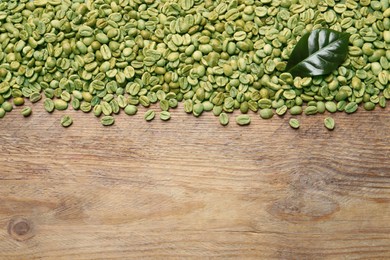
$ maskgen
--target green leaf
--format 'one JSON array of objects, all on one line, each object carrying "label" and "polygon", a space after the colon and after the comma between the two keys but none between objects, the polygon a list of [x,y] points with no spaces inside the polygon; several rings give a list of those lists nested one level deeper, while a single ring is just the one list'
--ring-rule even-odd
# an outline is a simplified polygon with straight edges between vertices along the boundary
[{"label": "green leaf", "polygon": [[329,74],[339,66],[345,59],[348,52],[348,46],[350,34],[338,32],[330,29],[317,29],[308,34],[303,35],[293,50],[287,65],[285,69],[294,76],[299,76],[303,77],[308,76],[316,76]]}]

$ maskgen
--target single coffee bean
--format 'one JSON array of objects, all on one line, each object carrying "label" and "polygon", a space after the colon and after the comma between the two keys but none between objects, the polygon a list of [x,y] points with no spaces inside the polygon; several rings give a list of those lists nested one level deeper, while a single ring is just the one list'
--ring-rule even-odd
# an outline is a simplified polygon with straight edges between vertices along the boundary
[{"label": "single coffee bean", "polygon": [[68,115],[64,115],[61,119],[61,125],[64,127],[69,127],[73,122],[72,118]]}]

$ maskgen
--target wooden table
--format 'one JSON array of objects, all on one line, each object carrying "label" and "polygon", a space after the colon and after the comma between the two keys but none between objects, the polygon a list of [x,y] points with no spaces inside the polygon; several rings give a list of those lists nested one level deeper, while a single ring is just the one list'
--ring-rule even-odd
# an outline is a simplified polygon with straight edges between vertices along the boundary
[{"label": "wooden table", "polygon": [[[323,127],[323,119],[328,115],[300,116],[301,128],[295,131],[288,126],[289,115],[263,120],[253,113],[251,126],[238,127],[232,118],[228,127],[222,127],[211,113],[198,118],[185,114],[181,107],[173,111],[171,120],[165,123],[157,118],[151,122],[144,121],[142,112],[132,117],[120,113],[113,127],[103,127],[93,115],[72,111],[46,113],[38,102],[31,117],[22,118],[19,107],[0,121],[0,259],[204,259],[208,258],[265,259],[390,259],[390,110],[378,108],[370,113],[361,108],[353,116],[342,113],[334,115],[337,125],[335,131],[329,131]],[[60,117],[67,113],[73,116],[75,124],[66,129],[59,125]]]}]

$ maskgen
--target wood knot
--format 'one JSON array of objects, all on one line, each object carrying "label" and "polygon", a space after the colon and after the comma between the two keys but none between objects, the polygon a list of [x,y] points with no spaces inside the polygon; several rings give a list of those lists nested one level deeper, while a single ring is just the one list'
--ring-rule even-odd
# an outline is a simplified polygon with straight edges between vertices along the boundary
[{"label": "wood knot", "polygon": [[27,219],[20,217],[15,217],[10,220],[10,221],[8,225],[8,232],[10,236],[14,239],[18,241],[22,241],[27,240],[33,237],[34,236],[34,232],[32,222]]},{"label": "wood knot", "polygon": [[309,220],[314,221],[325,220],[331,216],[340,209],[338,203],[334,200],[326,196],[322,195],[307,193],[301,194],[294,194],[293,196],[284,198],[277,201],[271,204],[268,208],[268,212],[274,216],[284,220],[293,221],[305,221]]}]

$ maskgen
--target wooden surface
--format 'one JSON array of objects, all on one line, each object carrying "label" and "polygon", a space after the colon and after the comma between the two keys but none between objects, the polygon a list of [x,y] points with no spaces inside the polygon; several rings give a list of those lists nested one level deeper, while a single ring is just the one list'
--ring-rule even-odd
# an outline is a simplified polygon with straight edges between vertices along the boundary
[{"label": "wooden surface", "polygon": [[[325,115],[298,117],[302,125],[298,132],[288,126],[289,116],[264,121],[253,114],[251,126],[239,127],[233,122],[227,127],[220,126],[216,118],[210,114],[198,118],[185,114],[181,108],[174,111],[169,122],[158,120],[148,123],[144,121],[141,113],[131,118],[121,113],[113,127],[102,127],[94,115],[71,111],[47,114],[40,103],[34,105],[34,114],[29,118],[23,118],[17,109],[0,120],[0,259],[254,259],[390,259],[390,109],[365,112],[362,108],[354,115],[334,114],[337,125],[335,131],[327,131],[322,124]],[[72,127],[65,129],[59,125],[60,117],[67,112],[75,119]]]}]

